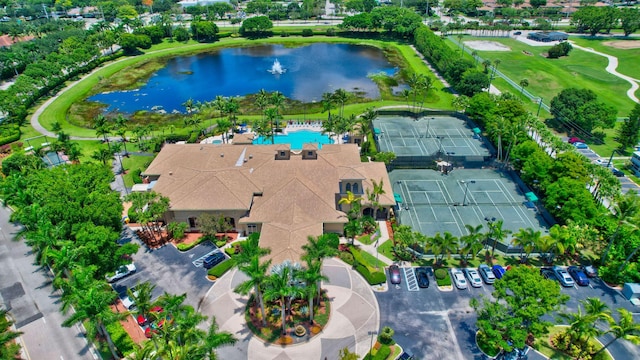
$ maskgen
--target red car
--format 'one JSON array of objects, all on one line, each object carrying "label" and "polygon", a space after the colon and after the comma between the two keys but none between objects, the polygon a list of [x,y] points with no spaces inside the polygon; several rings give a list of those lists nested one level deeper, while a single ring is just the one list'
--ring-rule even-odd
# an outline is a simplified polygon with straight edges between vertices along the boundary
[{"label": "red car", "polygon": [[582,143],[586,143],[586,141],[580,138],[576,137],[571,137],[570,139],[569,137],[568,143],[573,144],[578,142]]}]

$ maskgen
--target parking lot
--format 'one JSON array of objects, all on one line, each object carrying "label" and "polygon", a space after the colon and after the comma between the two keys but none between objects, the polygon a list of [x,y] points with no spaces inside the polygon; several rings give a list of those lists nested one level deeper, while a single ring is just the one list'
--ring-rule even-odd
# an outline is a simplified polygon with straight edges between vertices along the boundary
[{"label": "parking lot", "polygon": [[122,235],[121,242],[132,241],[141,245],[140,249],[133,257],[134,263],[137,269],[135,273],[113,283],[113,288],[122,298],[126,293],[127,289],[146,281],[156,285],[153,295],[154,300],[165,292],[178,295],[188,293],[185,303],[197,309],[198,305],[213,283],[206,278],[207,272],[201,265],[203,257],[218,249],[212,242],[205,242],[186,252],[180,252],[173,245],[169,244],[159,249],[151,250],[144,246],[130,228],[125,228]]},{"label": "parking lot", "polygon": [[[389,291],[376,293],[381,313],[381,326],[389,326],[395,330],[394,339],[407,351],[419,359],[439,358],[446,359],[483,359],[484,357],[475,344],[475,314],[469,305],[470,299],[481,295],[490,296],[494,286],[484,284],[479,288],[470,287],[462,291],[454,287],[451,291],[442,291],[437,288],[435,278],[430,274],[430,287],[425,289],[408,286],[404,274],[412,268],[401,268],[401,284],[396,285],[389,284]],[[634,318],[640,322],[640,309],[636,308],[616,290],[608,287],[598,279],[591,279],[591,284],[586,287],[575,286],[570,288],[562,288],[562,292],[571,297],[564,307],[564,311],[577,312],[579,301],[592,297],[600,298],[616,313],[615,309],[623,307],[635,313]],[[625,341],[620,340],[608,348],[616,359],[640,358],[640,348]],[[528,359],[538,359],[536,352],[529,352]],[[606,336],[599,339],[606,342],[609,338]],[[555,318],[550,315],[549,320],[555,323]]]}]

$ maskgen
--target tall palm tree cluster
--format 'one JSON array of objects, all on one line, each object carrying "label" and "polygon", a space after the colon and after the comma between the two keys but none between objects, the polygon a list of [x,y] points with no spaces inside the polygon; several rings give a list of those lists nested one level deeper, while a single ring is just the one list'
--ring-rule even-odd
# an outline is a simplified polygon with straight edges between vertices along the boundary
[{"label": "tall palm tree cluster", "polygon": [[412,73],[407,82],[410,88],[411,89],[405,89],[402,94],[407,102],[408,107],[410,102],[411,109],[420,112],[423,108],[429,92],[433,86],[433,79],[425,74]]},{"label": "tall palm tree cluster", "polygon": [[[321,281],[328,278],[321,273],[322,260],[337,255],[337,241],[331,240],[335,237],[329,234],[316,237],[308,236],[308,243],[303,246],[304,254],[302,258],[306,266],[287,261],[281,264],[272,265],[270,260],[261,262],[261,257],[269,253],[269,249],[261,248],[258,244],[259,234],[252,234],[242,246],[239,254],[235,255],[234,259],[239,270],[247,275],[248,279],[236,287],[235,291],[241,294],[246,295],[253,292],[253,302],[249,301],[249,306],[258,305],[253,318],[259,319],[262,327],[281,325],[281,336],[287,336],[287,328],[292,326],[294,302],[304,303],[303,307],[307,309],[308,321],[313,323],[315,311],[319,305],[322,295]],[[270,312],[266,308],[278,309]]]},{"label": "tall palm tree cluster", "polygon": [[142,230],[137,232],[140,237],[146,245],[153,247],[162,245],[168,241],[168,233],[163,231],[163,227],[161,223],[164,215],[169,209],[169,198],[163,196],[153,191],[149,192],[133,192],[126,197],[126,201],[132,202],[131,208],[136,216],[135,222],[141,223]]},{"label": "tall palm tree cluster", "polygon": [[183,303],[186,298],[186,294],[176,295],[165,293],[155,301],[151,301],[153,291],[155,287],[147,282],[138,285],[135,292],[129,289],[129,296],[135,301],[138,313],[147,324],[151,338],[142,347],[137,349],[131,358],[149,360],[155,359],[162,360],[191,360],[207,359],[212,360],[217,359],[215,349],[225,345],[234,345],[238,340],[227,332],[219,332],[215,318],[212,319],[207,331],[200,329],[199,325],[207,320],[207,317],[199,313],[192,307]]},{"label": "tall palm tree cluster", "polygon": [[[204,134],[212,131],[214,127],[213,121],[216,117],[215,125],[223,137],[223,141],[228,141],[228,131],[237,127],[237,117],[240,111],[240,101],[238,97],[225,97],[218,95],[213,100],[204,102],[196,101],[190,98],[182,104],[188,114],[183,118],[184,125],[192,127],[192,134]],[[210,119],[206,129],[201,127],[206,118]]]},{"label": "tall palm tree cluster", "polygon": [[[579,305],[577,313],[560,313],[560,319],[568,323],[569,327],[564,331],[554,336],[551,340],[552,344],[561,350],[568,352],[572,356],[579,359],[594,359],[612,344],[620,339],[625,339],[636,345],[640,345],[640,323],[636,323],[631,312],[623,308],[618,308],[618,320],[614,317],[607,305],[597,298],[588,298],[581,301],[582,309]],[[609,333],[612,338],[597,351],[592,339]],[[606,330],[603,325],[608,325]]]},{"label": "tall palm tree cluster", "polygon": [[[122,166],[122,156],[129,156],[126,144],[128,140],[126,134],[129,129],[128,124],[128,119],[120,114],[115,119],[107,119],[104,115],[100,114],[94,118],[93,126],[97,137],[101,137],[106,146],[95,150],[91,156],[94,160],[100,161],[106,166],[108,161],[114,157],[114,155],[119,156]],[[140,139],[146,135],[150,128],[144,127],[139,127],[135,132],[138,139],[140,149],[144,148]],[[109,136],[113,134],[120,137],[120,142],[116,142],[112,143]]]},{"label": "tall palm tree cluster", "polygon": [[256,99],[256,104],[260,110],[261,114],[260,118],[254,121],[253,126],[254,132],[265,139],[270,139],[272,143],[275,143],[275,134],[281,131],[282,110],[286,107],[286,97],[281,92],[277,91],[270,93],[263,89],[258,92]]},{"label": "tall palm tree cluster", "polygon": [[[373,109],[369,109],[363,114],[359,116],[352,114],[348,117],[344,115],[344,109],[346,104],[354,95],[343,89],[339,88],[332,93],[330,92],[323,93],[321,103],[322,103],[323,111],[328,113],[327,119],[322,123],[323,132],[331,136],[339,136],[350,132],[356,129],[366,137],[372,130],[371,122],[376,118],[377,114]],[[331,111],[337,108],[337,113]]]}]

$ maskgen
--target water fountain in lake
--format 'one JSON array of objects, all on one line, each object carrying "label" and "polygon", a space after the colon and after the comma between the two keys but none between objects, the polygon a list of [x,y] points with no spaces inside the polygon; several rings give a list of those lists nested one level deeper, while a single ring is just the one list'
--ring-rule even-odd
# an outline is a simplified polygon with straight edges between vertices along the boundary
[{"label": "water fountain in lake", "polygon": [[286,69],[283,68],[278,59],[276,59],[273,64],[270,70],[268,70],[271,74],[278,75],[280,75],[286,72]]}]

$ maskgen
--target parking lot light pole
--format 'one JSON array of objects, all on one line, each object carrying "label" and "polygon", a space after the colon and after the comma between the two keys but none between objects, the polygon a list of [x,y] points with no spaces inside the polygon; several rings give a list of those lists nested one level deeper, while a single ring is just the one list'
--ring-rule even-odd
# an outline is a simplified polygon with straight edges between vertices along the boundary
[{"label": "parking lot light pole", "polygon": [[369,335],[371,336],[370,347],[369,353],[370,353],[373,347],[373,337],[374,335],[378,335],[378,331],[369,331],[368,334]]},{"label": "parking lot light pole", "polygon": [[610,167],[614,154],[618,152],[618,150],[614,149],[612,152],[611,156],[610,157],[606,166],[608,168]]},{"label": "parking lot light pole", "polygon": [[475,184],[476,181],[474,180],[467,181],[461,180],[461,183],[466,184],[465,189],[462,205],[463,206],[465,206],[466,200],[467,195],[468,191],[469,184]]}]

